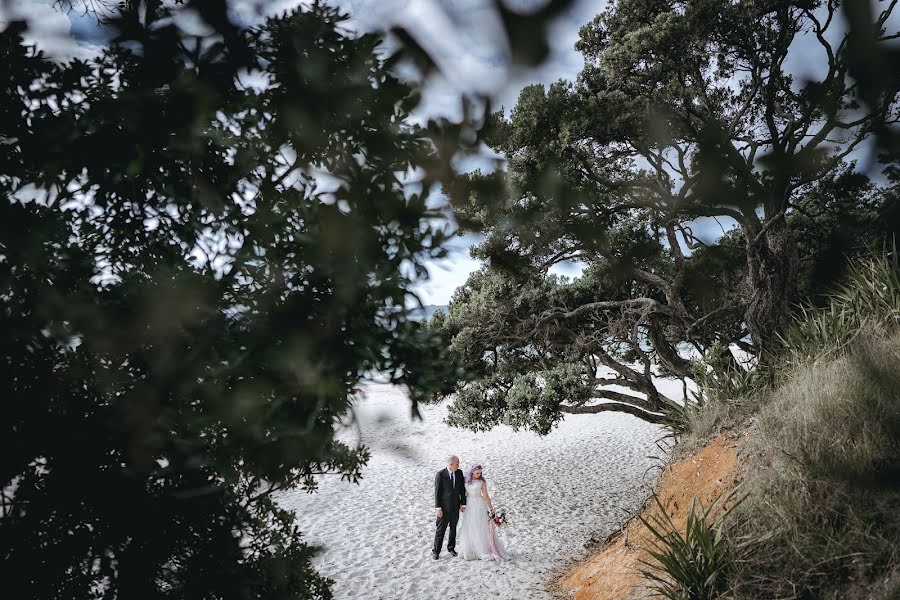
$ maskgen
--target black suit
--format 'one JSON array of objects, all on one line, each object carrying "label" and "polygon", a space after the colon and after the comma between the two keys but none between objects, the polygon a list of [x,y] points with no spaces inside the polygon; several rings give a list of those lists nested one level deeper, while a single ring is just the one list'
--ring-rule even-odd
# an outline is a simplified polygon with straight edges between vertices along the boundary
[{"label": "black suit", "polygon": [[455,550],[456,530],[459,519],[460,507],[466,505],[466,495],[464,477],[460,469],[454,472],[452,484],[449,470],[445,468],[437,472],[435,479],[435,500],[434,507],[442,509],[442,516],[436,519],[436,530],[433,551],[436,555],[440,552],[446,530],[449,524],[450,530],[447,548],[451,551]]}]

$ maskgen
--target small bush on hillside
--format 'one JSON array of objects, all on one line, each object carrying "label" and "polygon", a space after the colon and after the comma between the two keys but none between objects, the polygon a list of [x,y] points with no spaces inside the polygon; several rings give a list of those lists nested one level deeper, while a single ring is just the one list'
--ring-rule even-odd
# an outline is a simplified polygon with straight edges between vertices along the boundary
[{"label": "small bush on hillside", "polygon": [[831,294],[829,304],[824,310],[806,307],[801,308],[796,318],[796,322],[785,338],[785,366],[791,368],[826,356],[839,354],[849,348],[859,334],[868,334],[883,337],[896,330],[900,324],[900,266],[895,248],[891,255],[857,259],[850,262],[846,281]]},{"label": "small bush on hillside", "polygon": [[653,495],[659,512],[647,519],[640,517],[641,522],[648,528],[654,539],[651,545],[646,549],[652,560],[641,560],[647,568],[641,571],[654,593],[670,600],[710,600],[718,597],[728,586],[730,574],[733,568],[732,549],[728,539],[723,534],[723,522],[729,510],[713,520],[711,514],[717,502],[704,509],[691,500],[684,531],[680,531],[669,516],[656,495]]},{"label": "small bush on hillside", "polygon": [[694,370],[698,392],[692,392],[693,401],[672,410],[670,420],[677,423],[678,428],[668,426],[679,439],[679,454],[691,450],[704,443],[725,426],[729,426],[740,421],[758,406],[759,398],[769,386],[767,373],[753,369],[747,369],[730,361],[722,360],[723,348],[715,343],[705,354],[704,359],[695,361]]}]

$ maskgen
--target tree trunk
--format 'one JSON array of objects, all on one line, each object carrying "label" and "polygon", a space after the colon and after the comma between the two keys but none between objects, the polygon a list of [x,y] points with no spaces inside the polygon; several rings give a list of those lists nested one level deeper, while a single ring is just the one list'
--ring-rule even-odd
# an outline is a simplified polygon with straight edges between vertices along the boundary
[{"label": "tree trunk", "polygon": [[786,334],[790,325],[791,308],[799,262],[797,244],[782,214],[764,228],[758,225],[749,229],[746,236],[748,275],[751,297],[745,313],[745,321],[757,350],[760,366],[774,365],[782,346],[780,337]]}]

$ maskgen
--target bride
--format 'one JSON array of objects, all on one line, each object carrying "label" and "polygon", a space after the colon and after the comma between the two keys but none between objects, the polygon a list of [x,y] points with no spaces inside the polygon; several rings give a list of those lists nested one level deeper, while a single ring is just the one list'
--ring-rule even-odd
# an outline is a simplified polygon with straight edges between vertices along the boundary
[{"label": "bride", "polygon": [[494,513],[481,465],[476,465],[470,469],[465,478],[465,483],[467,502],[466,511],[461,515],[459,555],[463,558],[468,560],[481,559],[506,560],[510,558],[497,538],[495,528],[490,515]]}]

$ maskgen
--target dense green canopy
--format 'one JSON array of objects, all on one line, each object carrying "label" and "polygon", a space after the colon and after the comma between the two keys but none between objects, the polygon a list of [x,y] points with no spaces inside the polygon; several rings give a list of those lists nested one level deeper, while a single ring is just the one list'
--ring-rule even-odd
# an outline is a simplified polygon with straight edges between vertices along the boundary
[{"label": "dense green canopy", "polygon": [[[473,278],[451,305],[448,321],[436,327],[460,349],[463,362],[480,373],[476,380],[457,380],[456,422],[476,426],[498,422],[527,423],[522,410],[538,411],[536,429],[543,431],[564,411],[622,410],[658,422],[674,407],[653,385],[654,374],[688,378],[696,374],[685,353],[717,353],[716,362],[739,369],[729,348],[740,348],[763,366],[773,362],[789,326],[794,302],[818,294],[841,273],[844,257],[868,243],[881,246],[896,229],[896,181],[879,173],[882,166],[895,164],[900,85],[895,34],[887,30],[894,2],[793,2],[693,0],[619,0],[582,28],[578,45],[586,64],[576,81],[526,87],[510,113],[495,113],[487,142],[509,161],[506,172],[472,174],[449,189],[462,224],[487,236],[474,253],[490,262],[490,270]],[[554,265],[575,260],[588,266],[583,280],[569,285],[547,274]],[[580,393],[552,396],[538,382],[556,377],[562,369],[570,375],[565,386]],[[798,81],[788,66],[806,60],[819,67],[816,81]],[[855,165],[858,156],[870,162],[873,149],[879,151],[880,167]],[[700,226],[721,225],[723,236],[699,235]],[[509,287],[535,290],[526,306]],[[590,397],[611,400],[608,404],[588,404]],[[599,365],[612,375],[597,378]]]},{"label": "dense green canopy", "polygon": [[112,24],[120,36],[94,60],[54,64],[23,43],[20,23],[0,32],[0,60],[7,75],[0,93],[0,194],[0,354],[2,358],[0,436],[0,574],[5,594],[18,598],[328,598],[328,584],[310,568],[311,548],[304,544],[291,516],[272,502],[273,491],[296,486],[315,488],[315,476],[329,474],[357,481],[369,452],[333,440],[334,420],[344,413],[366,372],[387,372],[395,382],[427,386],[428,358],[437,353],[430,338],[407,319],[411,282],[423,273],[423,261],[443,255],[444,225],[426,205],[439,162],[427,132],[407,124],[417,96],[393,75],[374,35],[348,37],[335,10],[318,5],[269,20],[255,29],[197,35],[181,28],[164,6],[142,12],[126,9]]},{"label": "dense green canopy", "polygon": [[[53,5],[93,15],[110,40],[95,59],[54,62],[23,42],[24,22],[5,23],[0,34],[0,59],[5,77],[0,93],[0,379],[0,576],[5,594],[18,598],[329,598],[331,585],[310,567],[314,549],[304,543],[291,515],[273,501],[278,491],[298,487],[313,491],[320,475],[359,481],[369,450],[336,442],[334,432],[364,380],[376,373],[408,388],[414,401],[447,390],[448,373],[439,339],[420,324],[413,285],[427,275],[424,263],[445,255],[447,216],[434,192],[454,173],[453,161],[479,149],[479,100],[463,99],[463,121],[432,120],[422,127],[409,124],[420,86],[439,67],[408,29],[394,26],[385,45],[380,35],[352,33],[343,16],[320,0],[252,26],[240,22],[227,0],[61,0]],[[514,11],[494,0],[510,65],[536,65],[548,54],[547,25],[572,0],[553,0],[529,15]]]}]

